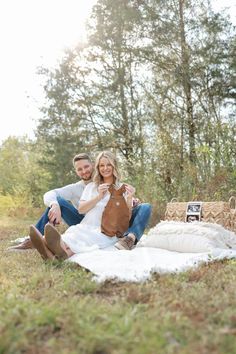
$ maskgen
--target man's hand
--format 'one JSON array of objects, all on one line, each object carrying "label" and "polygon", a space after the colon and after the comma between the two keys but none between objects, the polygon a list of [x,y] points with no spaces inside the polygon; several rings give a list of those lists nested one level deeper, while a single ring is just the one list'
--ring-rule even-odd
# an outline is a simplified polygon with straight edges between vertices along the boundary
[{"label": "man's hand", "polygon": [[49,221],[54,224],[60,224],[62,220],[61,217],[61,213],[60,206],[57,204],[52,204],[52,205],[48,213]]}]

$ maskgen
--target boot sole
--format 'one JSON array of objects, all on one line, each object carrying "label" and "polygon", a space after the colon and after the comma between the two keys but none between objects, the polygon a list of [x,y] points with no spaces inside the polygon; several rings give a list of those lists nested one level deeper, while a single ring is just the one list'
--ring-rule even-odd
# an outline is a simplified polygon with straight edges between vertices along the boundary
[{"label": "boot sole", "polygon": [[65,251],[61,246],[61,237],[57,230],[51,225],[49,224],[48,223],[45,227],[44,231],[45,233],[45,237],[46,243],[49,249],[55,254],[58,259],[67,259],[68,257],[67,253]]},{"label": "boot sole", "polygon": [[31,225],[30,228],[29,234],[31,241],[33,245],[40,254],[43,259],[46,260],[51,259],[51,260],[55,258],[47,248],[43,240],[43,237],[40,232],[36,229],[34,225]]}]

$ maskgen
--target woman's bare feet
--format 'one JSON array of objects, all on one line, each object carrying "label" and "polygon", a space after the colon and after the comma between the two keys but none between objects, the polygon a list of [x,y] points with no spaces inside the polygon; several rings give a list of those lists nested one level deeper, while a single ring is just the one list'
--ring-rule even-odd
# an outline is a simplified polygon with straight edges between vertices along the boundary
[{"label": "woman's bare feet", "polygon": [[30,239],[33,245],[40,254],[43,259],[46,260],[50,259],[51,260],[55,259],[55,257],[51,251],[48,248],[43,237],[43,236],[33,224],[32,226],[31,224],[29,233]]},{"label": "woman's bare feet", "polygon": [[47,246],[54,255],[55,253],[56,258],[59,259],[67,259],[68,257],[68,255],[64,248],[62,247],[61,242],[61,237],[59,233],[55,227],[50,224],[46,224],[44,231],[45,237],[46,242]]}]

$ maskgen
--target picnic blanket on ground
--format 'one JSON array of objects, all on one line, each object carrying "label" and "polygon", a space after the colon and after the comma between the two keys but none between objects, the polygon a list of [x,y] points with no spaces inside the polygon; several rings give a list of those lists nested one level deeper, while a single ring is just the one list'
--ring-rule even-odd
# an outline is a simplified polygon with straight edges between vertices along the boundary
[{"label": "picnic blanket on ground", "polygon": [[[125,251],[117,250],[114,246],[101,250],[96,250],[84,253],[76,254],[69,258],[66,262],[73,262],[77,263],[94,274],[93,279],[98,282],[102,282],[106,280],[112,280],[132,282],[142,282],[150,279],[153,273],[157,273],[161,274],[181,272],[196,268],[201,264],[219,260],[236,258],[236,235],[219,225],[198,222],[190,224],[179,222],[162,222],[149,231],[142,239],[132,251]],[[200,246],[196,247],[197,237],[199,237]],[[167,237],[163,244],[163,234]],[[161,241],[156,242],[159,236]]]},{"label": "picnic blanket on ground", "polygon": [[113,280],[131,282],[142,282],[150,279],[153,273],[165,274],[168,273],[176,273],[186,271],[190,269],[195,268],[201,264],[224,259],[236,258],[236,250],[215,249],[209,253],[183,253],[170,251],[162,249],[145,247],[141,248],[138,247],[130,251],[106,250],[99,250],[91,252],[78,254],[72,256],[67,261],[77,263],[94,274],[94,281],[103,282],[107,280]]}]

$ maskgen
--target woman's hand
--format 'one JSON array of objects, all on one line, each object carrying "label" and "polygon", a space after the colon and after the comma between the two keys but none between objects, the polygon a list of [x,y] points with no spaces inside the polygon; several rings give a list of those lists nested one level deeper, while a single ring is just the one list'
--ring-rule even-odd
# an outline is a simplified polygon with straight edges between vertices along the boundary
[{"label": "woman's hand", "polygon": [[106,183],[102,183],[104,184],[100,184],[98,187],[98,191],[100,199],[102,199],[105,195],[107,192],[109,188],[110,184]]},{"label": "woman's hand", "polygon": [[132,186],[128,184],[125,184],[125,186],[126,192],[128,197],[133,197],[135,193],[135,188]]},{"label": "woman's hand", "polygon": [[107,192],[110,185],[111,184],[103,183],[105,184],[100,184],[98,187],[98,195],[90,200],[86,201],[82,201],[82,199],[79,204],[78,210],[80,214],[85,214],[90,210],[95,207],[98,202],[102,199]]},{"label": "woman's hand", "polygon": [[133,197],[135,193],[135,188],[133,186],[126,184],[125,185],[126,192],[127,194],[126,201],[129,211],[129,219],[131,219],[132,213]]}]

